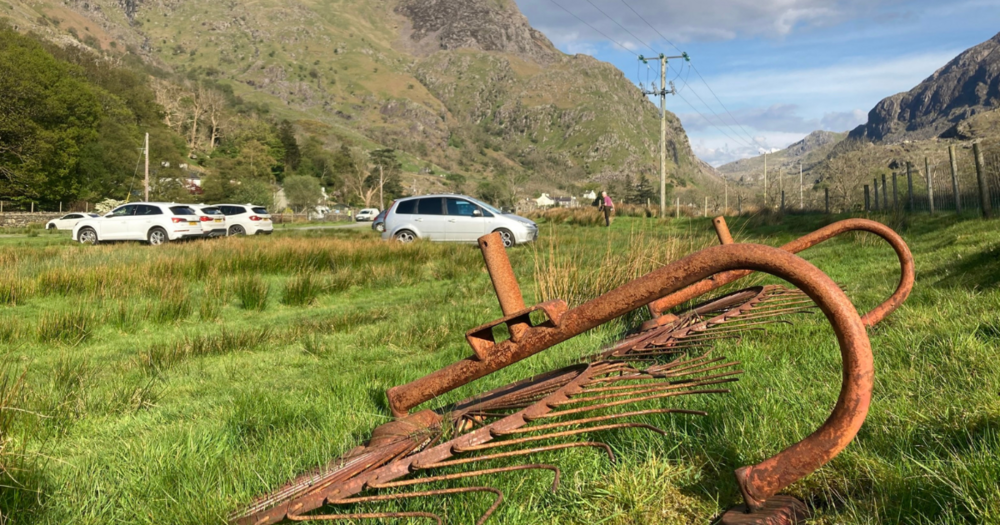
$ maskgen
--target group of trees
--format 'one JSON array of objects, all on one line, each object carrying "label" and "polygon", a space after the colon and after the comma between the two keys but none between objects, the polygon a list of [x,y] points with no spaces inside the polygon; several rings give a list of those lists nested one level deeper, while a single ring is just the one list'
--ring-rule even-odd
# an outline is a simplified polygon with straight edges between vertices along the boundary
[{"label": "group of trees", "polygon": [[[229,86],[195,73],[185,76],[171,75],[127,59],[109,60],[85,49],[59,47],[29,35],[22,35],[0,21],[0,200],[26,205],[32,202],[44,206],[64,202],[135,198],[142,193],[141,159],[144,134],[149,132],[151,199],[178,201],[231,201],[269,204],[282,186],[291,207],[302,209],[317,205],[325,193],[338,202],[368,206],[381,205],[403,193],[399,178],[402,167],[394,149],[375,149],[370,151],[343,137],[303,133],[290,121],[273,117],[266,105],[251,104],[237,97]],[[203,195],[192,194],[192,187],[186,183],[189,170],[201,173]]]}]

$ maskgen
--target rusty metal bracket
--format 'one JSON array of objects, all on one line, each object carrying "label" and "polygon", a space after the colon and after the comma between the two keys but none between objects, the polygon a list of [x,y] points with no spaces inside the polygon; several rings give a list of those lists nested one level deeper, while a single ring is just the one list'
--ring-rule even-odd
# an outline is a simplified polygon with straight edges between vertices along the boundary
[{"label": "rusty metal bracket", "polygon": [[510,340],[515,343],[519,342],[525,331],[514,331],[515,326],[532,327],[530,316],[531,312],[543,311],[547,320],[534,326],[558,327],[560,318],[568,308],[567,304],[561,298],[539,304],[508,315],[498,320],[480,326],[468,331],[466,335],[466,339],[479,359],[485,361],[490,359],[495,353],[497,345],[493,330],[496,326],[507,325],[510,335]]}]

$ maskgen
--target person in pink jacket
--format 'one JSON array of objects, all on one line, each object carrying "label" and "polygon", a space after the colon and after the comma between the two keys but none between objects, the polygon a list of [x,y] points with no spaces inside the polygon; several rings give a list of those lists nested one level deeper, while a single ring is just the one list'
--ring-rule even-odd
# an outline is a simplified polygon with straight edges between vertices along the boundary
[{"label": "person in pink jacket", "polygon": [[611,215],[614,210],[614,205],[612,200],[605,191],[602,191],[599,205],[599,209],[603,211],[606,224],[606,228],[610,226],[610,219]]}]

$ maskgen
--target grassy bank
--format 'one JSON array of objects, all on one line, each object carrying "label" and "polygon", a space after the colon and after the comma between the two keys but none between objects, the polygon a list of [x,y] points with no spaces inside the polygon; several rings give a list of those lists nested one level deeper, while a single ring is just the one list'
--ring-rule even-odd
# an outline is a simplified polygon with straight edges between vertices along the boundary
[{"label": "grassy bank", "polygon": [[[14,523],[223,523],[227,514],[257,495],[354,447],[389,416],[383,391],[469,355],[463,332],[501,315],[476,246],[381,244],[369,230],[284,231],[268,238],[222,239],[154,248],[137,245],[78,247],[59,234],[0,239],[0,408],[1,512]],[[876,391],[870,415],[857,440],[828,466],[789,489],[814,505],[822,523],[955,523],[1000,521],[1000,399],[1000,367],[996,359],[1000,338],[1000,240],[995,221],[915,218],[898,225],[917,257],[917,284],[908,303],[871,333],[876,362]],[[590,436],[613,445],[620,459],[617,465],[590,451],[542,454],[536,461],[558,463],[564,470],[563,488],[550,495],[547,474],[502,475],[488,481],[508,495],[491,523],[703,523],[740,499],[731,472],[735,467],[760,460],[805,436],[827,417],[839,391],[840,363],[832,333],[821,319],[806,318],[719,348],[727,356],[744,362],[745,375],[729,395],[670,402],[680,407],[708,409],[710,416],[650,416],[647,421],[668,430],[666,439],[637,429]],[[707,221],[618,218],[610,230],[560,221],[542,223],[541,242],[509,252],[528,302],[561,296],[573,305],[715,240]],[[828,242],[803,254],[843,285],[860,310],[869,310],[892,292],[899,272],[892,250],[865,234]],[[582,336],[450,394],[441,404],[559,366],[612,340],[637,316]],[[829,222],[822,216],[730,221],[737,240],[778,245]],[[490,505],[489,497],[472,495],[444,501],[411,502],[407,508],[443,513],[454,523],[469,523]]]}]

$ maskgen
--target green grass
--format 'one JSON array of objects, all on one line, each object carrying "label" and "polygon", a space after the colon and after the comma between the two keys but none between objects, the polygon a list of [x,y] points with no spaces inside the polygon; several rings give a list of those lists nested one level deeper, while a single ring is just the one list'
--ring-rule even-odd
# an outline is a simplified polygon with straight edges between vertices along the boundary
[{"label": "green grass", "polygon": [[[260,494],[355,447],[390,416],[383,392],[471,354],[463,332],[502,315],[475,245],[386,244],[366,230],[285,231],[267,238],[222,239],[155,247],[127,244],[84,247],[48,235],[0,239],[0,401],[1,512],[15,523],[223,523],[227,514]],[[916,217],[898,225],[917,258],[917,285],[906,304],[870,333],[876,361],[876,386],[871,412],[858,438],[830,464],[788,489],[814,506],[820,523],[1000,523],[1000,398],[1000,312],[1000,241],[996,222]],[[532,461],[556,463],[563,469],[562,488],[550,494],[551,473],[503,474],[487,480],[507,495],[491,523],[703,523],[740,500],[731,470],[764,459],[805,436],[824,421],[839,392],[840,360],[832,333],[822,318],[804,317],[799,323],[721,345],[717,351],[743,363],[744,376],[729,395],[670,402],[678,407],[707,409],[710,416],[651,416],[646,420],[667,430],[667,438],[635,429],[589,436],[613,446],[619,463],[588,450],[541,454]],[[610,229],[543,222],[541,242],[509,252],[527,302],[561,295],[573,305],[715,240],[707,221],[618,218]],[[845,236],[802,253],[842,285],[861,311],[871,309],[894,290],[899,267],[890,248],[866,235]],[[588,333],[442,397],[436,406],[565,364],[615,339],[638,315]],[[833,219],[809,216],[729,221],[738,241],[780,245]],[[470,523],[491,504],[486,495],[381,506],[441,513],[452,523]]]}]

